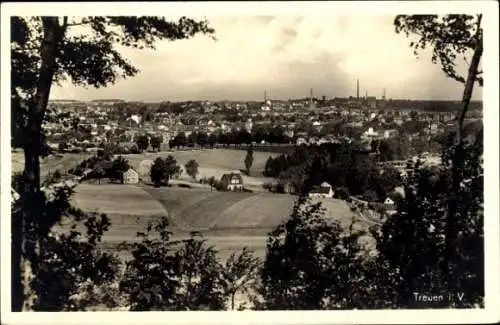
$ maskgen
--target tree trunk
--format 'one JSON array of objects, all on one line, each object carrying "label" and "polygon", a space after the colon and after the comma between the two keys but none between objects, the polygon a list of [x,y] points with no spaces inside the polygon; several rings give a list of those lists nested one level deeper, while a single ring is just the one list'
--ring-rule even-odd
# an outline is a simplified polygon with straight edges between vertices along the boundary
[{"label": "tree trunk", "polygon": [[[461,103],[462,103],[461,111],[457,117],[457,128],[455,142],[456,145],[460,144],[463,139],[463,125],[466,114],[468,109],[472,94],[477,75],[479,63],[481,59],[483,51],[483,42],[482,35],[478,33],[477,42],[471,62],[468,71],[468,75],[465,86]],[[478,30],[480,29],[481,19],[481,14],[478,20]]]},{"label": "tree trunk", "polygon": [[234,310],[235,304],[235,296],[236,292],[232,292],[231,295],[231,310]]},{"label": "tree trunk", "polygon": [[24,148],[25,161],[24,174],[26,185],[25,195],[29,203],[23,207],[20,238],[21,244],[21,255],[16,262],[20,263],[18,270],[21,276],[24,303],[22,309],[26,311],[32,310],[33,305],[36,295],[31,289],[32,278],[36,276],[39,252],[39,241],[40,237],[38,224],[41,220],[43,205],[43,198],[40,189],[40,161],[42,124],[47,106],[51,87],[55,71],[55,58],[57,54],[58,46],[64,34],[65,26],[60,26],[57,17],[42,17],[43,29],[43,38],[40,50],[41,59],[40,72],[36,85],[36,92],[33,100],[29,105],[29,113],[25,135]]}]

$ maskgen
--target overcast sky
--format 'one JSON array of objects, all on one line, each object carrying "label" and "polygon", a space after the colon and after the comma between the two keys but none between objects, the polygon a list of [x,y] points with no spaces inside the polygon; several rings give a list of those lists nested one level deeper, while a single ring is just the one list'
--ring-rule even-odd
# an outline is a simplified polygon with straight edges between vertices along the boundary
[{"label": "overcast sky", "polygon": [[[141,71],[138,75],[102,89],[86,89],[69,85],[53,88],[51,98],[56,99],[78,99],[85,100],[118,98],[128,100],[155,101],[170,100],[262,100],[266,89],[269,98],[284,99],[308,96],[311,87],[315,97],[355,96],[355,79],[360,79],[360,94],[381,97],[385,87],[388,98],[430,99],[461,99],[463,85],[444,76],[439,66],[431,63],[429,52],[423,53],[417,59],[409,45],[409,41],[404,34],[396,34],[393,25],[394,16],[366,15],[354,15],[320,16],[208,16],[209,23],[216,31],[217,41],[201,35],[189,40],[158,43],[156,51],[123,49],[122,53]],[[483,93],[476,86],[473,99],[480,99]],[[461,64],[463,72],[466,65]]]}]

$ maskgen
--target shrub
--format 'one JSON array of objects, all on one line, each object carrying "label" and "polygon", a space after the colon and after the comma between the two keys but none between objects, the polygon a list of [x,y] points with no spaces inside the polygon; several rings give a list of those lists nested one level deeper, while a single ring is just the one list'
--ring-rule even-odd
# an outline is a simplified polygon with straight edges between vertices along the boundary
[{"label": "shrub", "polygon": [[365,256],[363,256],[363,247],[358,243],[358,239],[364,233],[351,229],[347,236],[339,223],[328,220],[325,215],[320,203],[312,204],[308,199],[300,198],[295,205],[289,218],[274,229],[269,235],[267,243],[266,257],[261,273],[261,283],[258,290],[261,299],[255,302],[257,309],[286,310],[295,309],[301,310],[312,309],[352,308],[359,307],[357,303],[363,299],[370,299],[366,289],[369,285],[363,273]]},{"label": "shrub", "polygon": [[350,196],[349,194],[349,190],[345,187],[339,187],[335,189],[335,197],[342,200],[348,200]]},{"label": "shrub", "polygon": [[125,274],[120,283],[120,290],[128,296],[129,303],[132,311],[161,310],[223,310],[225,303],[224,289],[221,268],[216,258],[216,252],[213,247],[207,247],[203,238],[196,234],[192,234],[190,239],[179,241],[170,241],[171,233],[167,231],[168,221],[165,217],[156,224],[148,224],[146,231],[137,235],[142,241],[131,244],[132,260],[127,262]]},{"label": "shrub", "polygon": [[198,174],[198,170],[199,164],[193,158],[186,163],[185,168],[187,174],[194,179],[196,179],[196,175]]},{"label": "shrub", "polygon": [[271,192],[273,188],[273,184],[268,182],[267,182],[263,184],[262,187],[267,190]]}]

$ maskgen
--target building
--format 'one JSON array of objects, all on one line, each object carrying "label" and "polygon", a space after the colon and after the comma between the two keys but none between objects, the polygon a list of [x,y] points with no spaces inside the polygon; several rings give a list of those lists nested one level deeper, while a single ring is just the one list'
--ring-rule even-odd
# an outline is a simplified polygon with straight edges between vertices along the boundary
[{"label": "building", "polygon": [[299,137],[296,142],[297,147],[298,146],[303,145],[305,144],[306,146],[308,143],[308,141],[303,137]]},{"label": "building", "polygon": [[363,139],[361,140],[366,140],[371,141],[371,140],[379,138],[379,133],[375,131],[374,130],[371,126],[368,130],[363,133],[361,137]]},{"label": "building", "polygon": [[386,129],[388,130],[384,130],[384,138],[388,138],[395,137],[397,135],[398,131],[395,129]]},{"label": "building", "polygon": [[227,173],[222,176],[221,181],[221,186],[223,190],[232,191],[242,191],[243,189],[243,179],[240,173]]},{"label": "building", "polygon": [[395,204],[394,200],[390,197],[387,197],[384,202],[384,205],[387,210],[394,210],[395,208]]},{"label": "building", "polygon": [[122,183],[125,184],[137,184],[139,181],[139,176],[137,172],[133,169],[131,168],[122,173]]},{"label": "building", "polygon": [[309,193],[309,197],[316,197],[329,198],[333,198],[334,194],[334,192],[331,185],[326,182],[323,182],[320,186],[314,187]]}]

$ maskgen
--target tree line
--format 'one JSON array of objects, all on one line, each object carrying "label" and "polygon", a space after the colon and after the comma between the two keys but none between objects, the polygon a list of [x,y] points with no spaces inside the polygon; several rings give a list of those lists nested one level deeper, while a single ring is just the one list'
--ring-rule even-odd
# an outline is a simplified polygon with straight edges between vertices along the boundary
[{"label": "tree line", "polygon": [[179,132],[174,138],[169,141],[169,147],[173,148],[174,147],[192,147],[196,145],[203,147],[212,147],[218,144],[225,145],[230,145],[234,144],[238,145],[245,144],[260,143],[263,141],[269,143],[288,144],[294,140],[286,134],[284,129],[280,127],[275,127],[263,128],[259,127],[249,132],[245,129],[239,129],[234,128],[227,132],[214,132],[209,135],[205,132],[201,131],[200,132],[196,131],[190,132],[187,136],[185,132]]},{"label": "tree line", "polygon": [[292,154],[283,154],[275,158],[269,157],[265,164],[264,175],[268,177],[273,177],[280,181],[291,183],[297,192],[306,191],[312,187],[320,184],[325,181],[334,187],[348,195],[363,196],[369,201],[376,201],[383,202],[394,189],[402,183],[400,172],[393,168],[387,167],[381,170],[376,165],[374,159],[369,153],[354,150],[350,144],[337,144],[329,143],[325,144],[308,146],[304,145],[298,146]]}]

